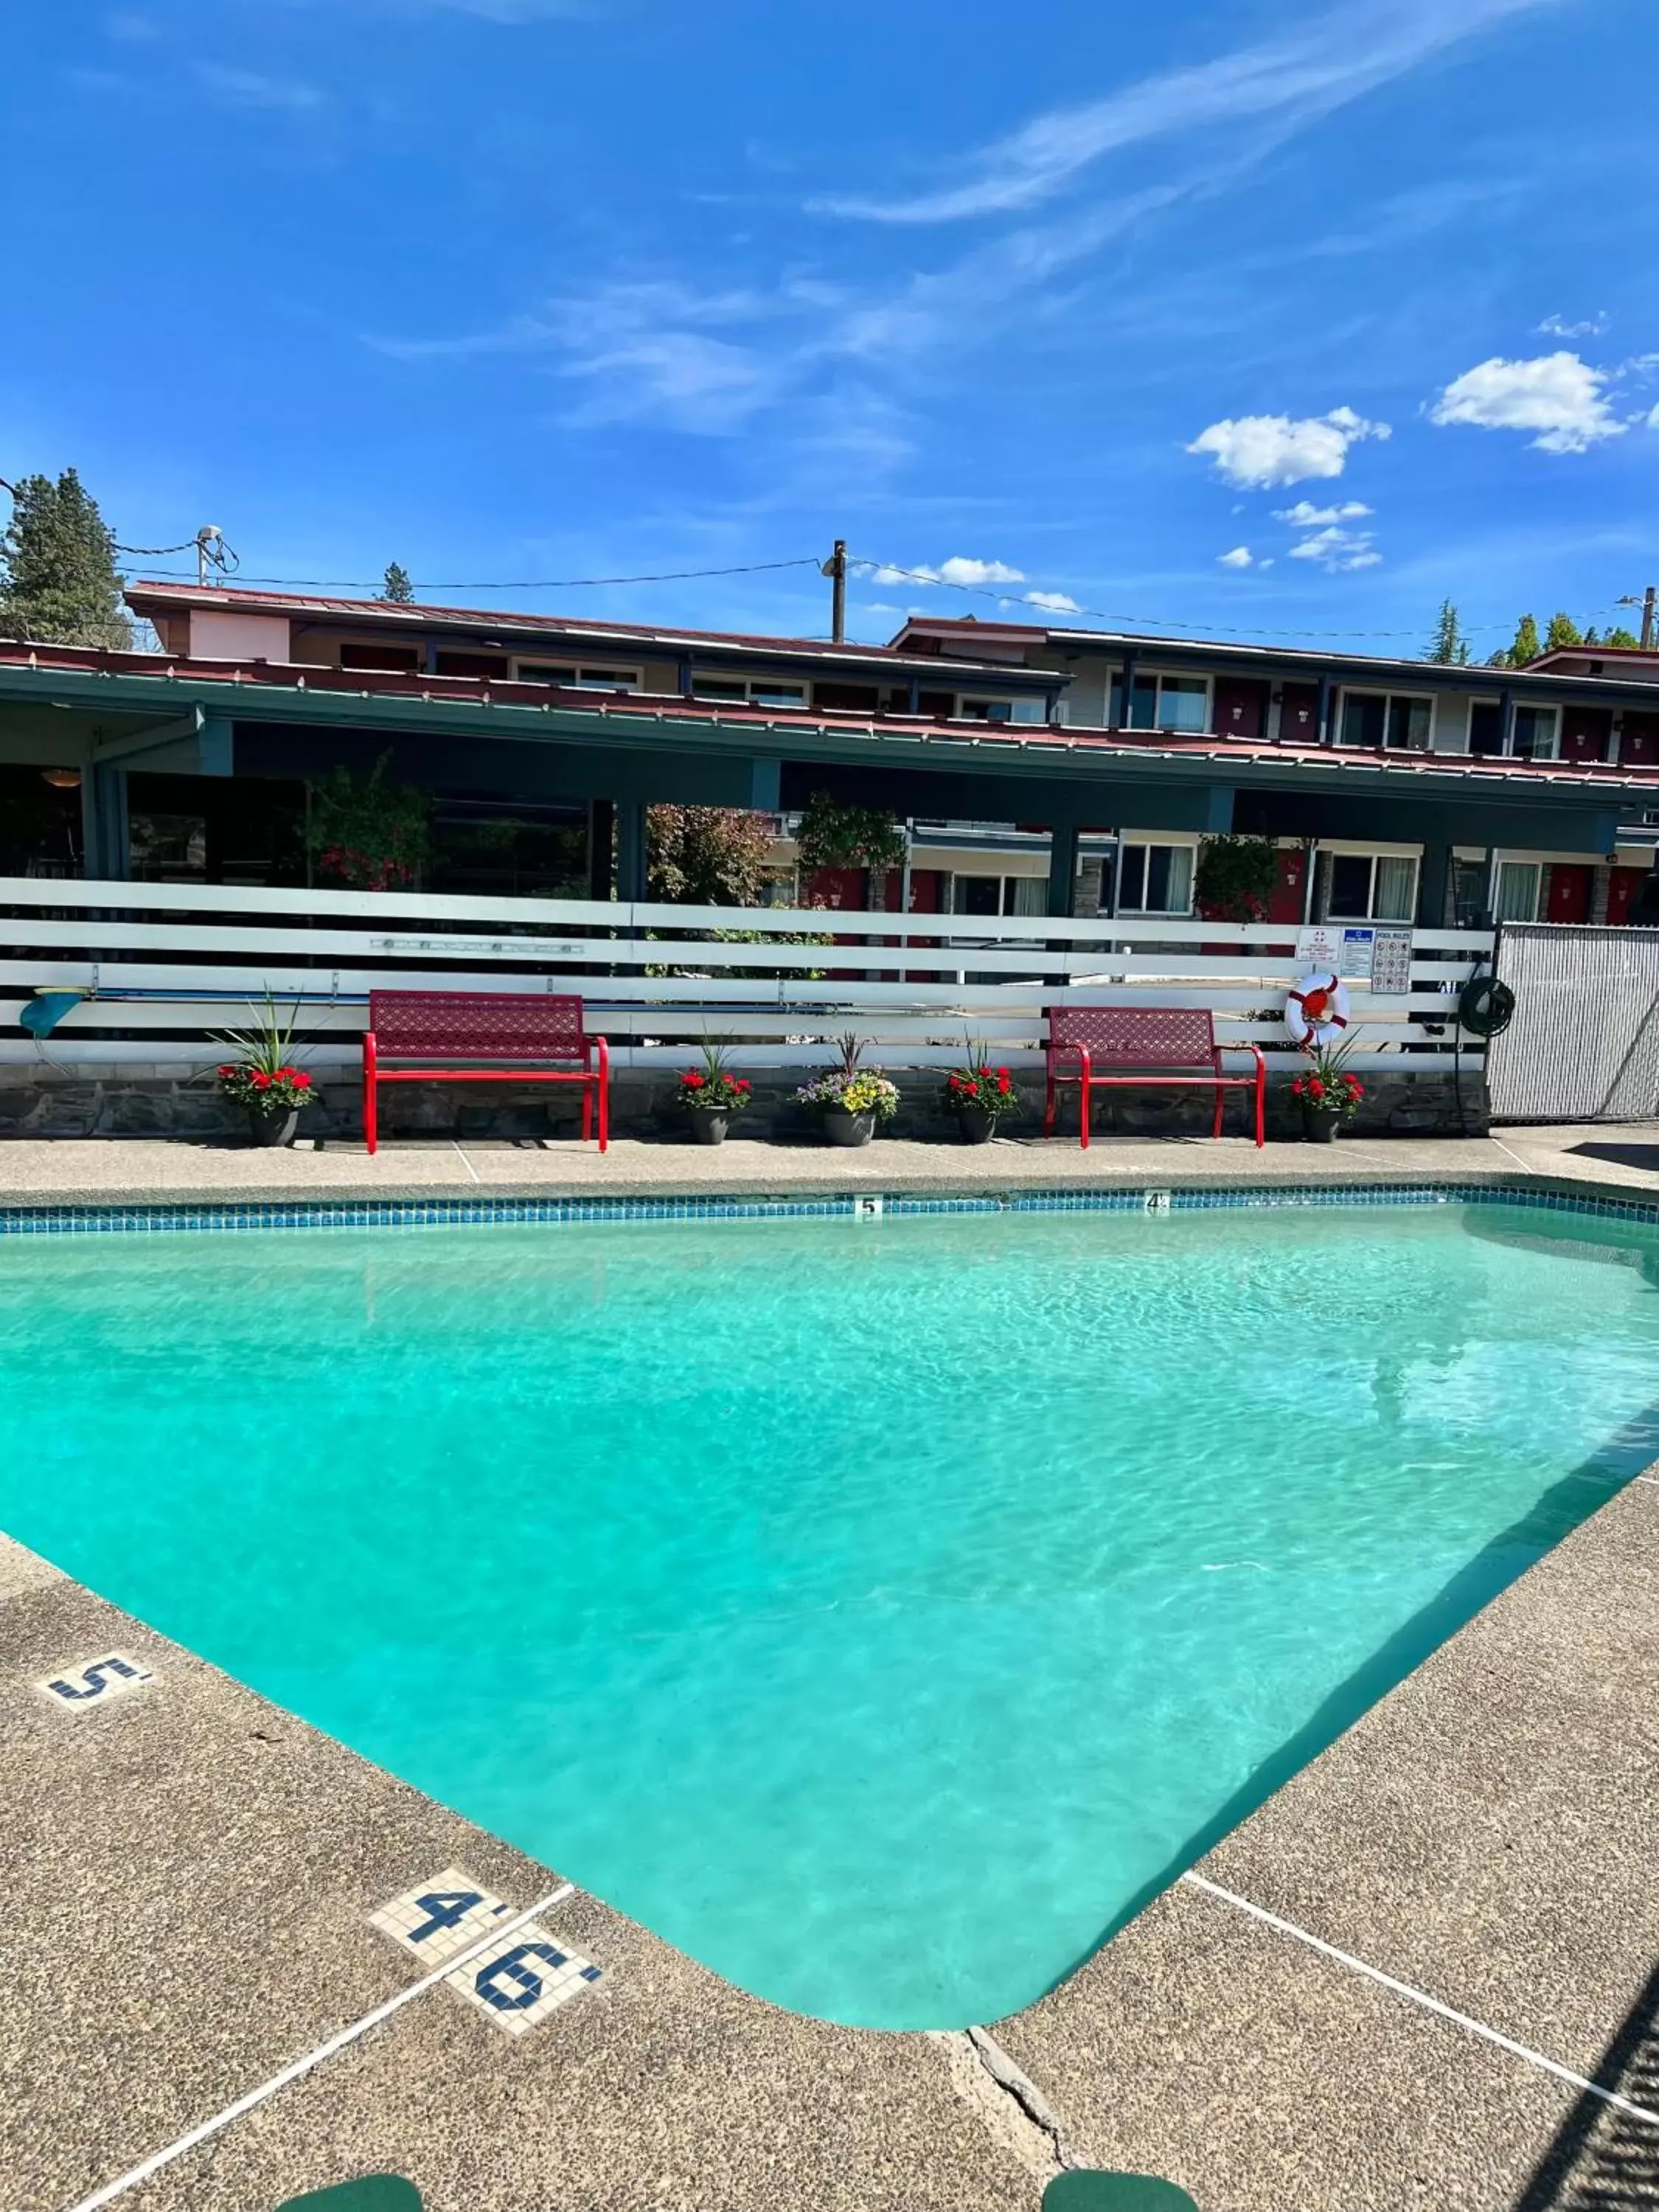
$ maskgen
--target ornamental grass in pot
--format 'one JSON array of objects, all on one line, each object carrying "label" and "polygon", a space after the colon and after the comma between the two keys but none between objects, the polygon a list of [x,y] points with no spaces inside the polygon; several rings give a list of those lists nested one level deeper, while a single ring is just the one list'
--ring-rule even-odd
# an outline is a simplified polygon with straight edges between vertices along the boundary
[{"label": "ornamental grass in pot", "polygon": [[879,1070],[859,1066],[861,1048],[856,1037],[850,1035],[841,1040],[842,1065],[797,1088],[796,1099],[817,1115],[825,1142],[842,1147],[859,1147],[870,1144],[878,1122],[890,1119],[900,1103],[897,1087]]},{"label": "ornamental grass in pot", "polygon": [[693,1141],[707,1145],[724,1143],[733,1115],[747,1109],[751,1101],[751,1082],[732,1073],[721,1047],[706,1044],[702,1049],[702,1066],[685,1071],[679,1079],[676,1097]]}]

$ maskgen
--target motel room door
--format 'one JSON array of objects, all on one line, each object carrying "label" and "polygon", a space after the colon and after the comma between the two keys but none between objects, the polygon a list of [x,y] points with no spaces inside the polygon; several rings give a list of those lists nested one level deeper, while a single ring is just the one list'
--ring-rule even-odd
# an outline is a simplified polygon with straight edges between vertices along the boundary
[{"label": "motel room door", "polygon": [[1591,871],[1589,866],[1556,865],[1550,868],[1545,920],[1553,924],[1583,925],[1589,921],[1591,896]]}]

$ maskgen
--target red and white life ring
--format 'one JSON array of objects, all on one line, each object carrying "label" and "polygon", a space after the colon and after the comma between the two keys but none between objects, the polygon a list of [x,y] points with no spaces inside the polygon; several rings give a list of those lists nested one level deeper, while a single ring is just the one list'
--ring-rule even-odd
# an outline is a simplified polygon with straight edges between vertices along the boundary
[{"label": "red and white life ring", "polygon": [[1302,978],[1288,995],[1284,1016],[1289,1034],[1298,1045],[1310,1042],[1320,1047],[1336,1041],[1349,1024],[1350,1006],[1347,990],[1334,974],[1327,976],[1311,975]]}]

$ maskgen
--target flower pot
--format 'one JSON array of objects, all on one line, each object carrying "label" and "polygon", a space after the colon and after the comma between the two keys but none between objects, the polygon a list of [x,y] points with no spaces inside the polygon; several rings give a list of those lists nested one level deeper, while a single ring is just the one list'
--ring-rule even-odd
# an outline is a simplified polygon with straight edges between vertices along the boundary
[{"label": "flower pot", "polygon": [[251,1144],[262,1147],[285,1146],[292,1142],[296,1128],[299,1111],[298,1108],[266,1113],[251,1107],[247,1115]]},{"label": "flower pot", "polygon": [[874,1133],[876,1117],[873,1113],[854,1114],[842,1107],[830,1105],[824,1108],[823,1114],[823,1129],[826,1142],[836,1146],[860,1147],[869,1145]]},{"label": "flower pot", "polygon": [[1314,1143],[1330,1144],[1335,1142],[1344,1116],[1337,1109],[1309,1104],[1304,1101],[1302,1110],[1304,1140]]},{"label": "flower pot", "polygon": [[975,1108],[969,1107],[957,1109],[957,1118],[959,1140],[966,1144],[977,1145],[988,1143],[995,1133],[996,1116]]},{"label": "flower pot", "polygon": [[724,1108],[705,1108],[687,1106],[685,1117],[693,1142],[716,1146],[726,1140],[732,1115],[731,1109]]}]

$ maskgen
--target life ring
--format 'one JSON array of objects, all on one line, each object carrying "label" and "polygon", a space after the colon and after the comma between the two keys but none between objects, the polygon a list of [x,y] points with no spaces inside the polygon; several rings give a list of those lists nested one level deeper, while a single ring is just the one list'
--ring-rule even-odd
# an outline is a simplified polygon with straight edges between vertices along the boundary
[{"label": "life ring", "polygon": [[1302,978],[1288,995],[1284,1016],[1289,1034],[1298,1045],[1310,1042],[1320,1047],[1335,1041],[1349,1024],[1350,1003],[1346,987],[1334,973],[1328,977],[1311,975]]}]

